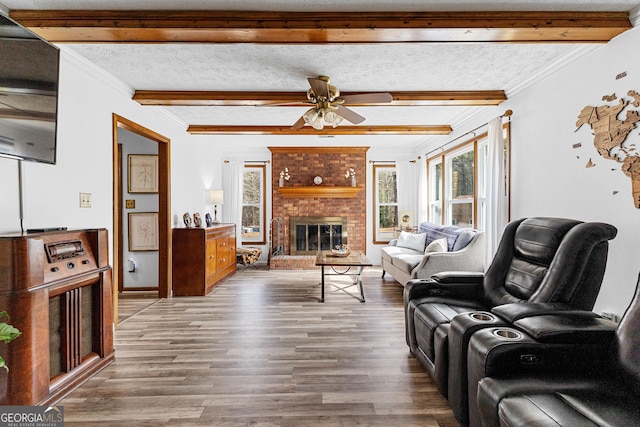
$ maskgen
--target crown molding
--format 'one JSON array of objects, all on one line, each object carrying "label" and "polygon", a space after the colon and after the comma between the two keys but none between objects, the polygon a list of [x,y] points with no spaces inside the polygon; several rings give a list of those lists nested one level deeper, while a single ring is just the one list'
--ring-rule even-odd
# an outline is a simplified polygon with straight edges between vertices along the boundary
[{"label": "crown molding", "polygon": [[637,27],[640,26],[640,6],[638,6],[634,8],[629,12],[629,19],[633,27]]},{"label": "crown molding", "polygon": [[512,99],[519,93],[533,85],[543,80],[567,66],[578,60],[602,46],[603,45],[590,44],[576,47],[573,51],[557,60],[552,62],[547,65],[518,83],[511,88],[505,90],[508,99]]},{"label": "crown molding", "polygon": [[[87,75],[130,100],[135,92],[134,88],[129,85],[95,64],[65,45],[60,45],[60,49],[63,59]],[[150,106],[152,107],[145,107],[145,111],[149,111],[159,116],[164,120],[171,122],[181,129],[186,131],[188,124],[164,108]]]},{"label": "crown molding", "polygon": [[94,63],[90,61],[65,45],[57,45],[60,49],[63,59],[76,67],[92,78],[104,84],[119,93],[129,98],[131,98],[134,92],[134,88],[125,83]]}]

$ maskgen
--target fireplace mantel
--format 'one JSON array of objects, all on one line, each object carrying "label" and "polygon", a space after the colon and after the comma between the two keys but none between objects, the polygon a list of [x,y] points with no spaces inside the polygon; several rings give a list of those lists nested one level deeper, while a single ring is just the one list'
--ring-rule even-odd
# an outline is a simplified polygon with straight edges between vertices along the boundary
[{"label": "fireplace mantel", "polygon": [[356,198],[360,192],[364,189],[363,187],[343,186],[299,186],[295,187],[277,187],[278,191],[283,197],[290,198]]}]

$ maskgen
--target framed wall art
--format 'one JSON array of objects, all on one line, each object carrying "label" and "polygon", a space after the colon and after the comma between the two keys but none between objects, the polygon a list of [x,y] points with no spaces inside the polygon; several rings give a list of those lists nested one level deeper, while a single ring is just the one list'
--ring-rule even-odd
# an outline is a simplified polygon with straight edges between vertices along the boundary
[{"label": "framed wall art", "polygon": [[158,222],[158,212],[141,212],[137,213],[128,213],[128,231],[129,251],[157,251],[159,247]]},{"label": "framed wall art", "polygon": [[158,193],[158,155],[136,154],[130,154],[128,157],[128,193]]}]

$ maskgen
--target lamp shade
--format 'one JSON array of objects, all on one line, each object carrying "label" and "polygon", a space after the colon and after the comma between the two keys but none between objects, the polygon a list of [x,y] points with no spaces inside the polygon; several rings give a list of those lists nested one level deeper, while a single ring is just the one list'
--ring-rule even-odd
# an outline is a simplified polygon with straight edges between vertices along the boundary
[{"label": "lamp shade", "polygon": [[209,200],[209,204],[218,205],[223,204],[223,190],[219,189],[215,190],[209,190],[208,196]]}]

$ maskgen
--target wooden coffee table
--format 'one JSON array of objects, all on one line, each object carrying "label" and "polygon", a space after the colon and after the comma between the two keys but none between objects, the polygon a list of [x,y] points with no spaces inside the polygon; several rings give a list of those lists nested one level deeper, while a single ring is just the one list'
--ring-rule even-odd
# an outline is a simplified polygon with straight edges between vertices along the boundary
[{"label": "wooden coffee table", "polygon": [[[372,264],[364,254],[360,251],[352,251],[347,257],[337,256],[332,256],[331,251],[319,251],[317,254],[315,265],[321,267],[321,297],[320,302],[324,302],[325,276],[340,275],[349,276],[353,278],[353,284],[349,286],[358,285],[359,287],[361,296],[360,300],[363,304],[365,300],[362,282],[362,273],[365,266],[372,266]],[[331,267],[333,273],[325,272],[325,267]],[[335,267],[347,267],[344,271],[340,271]],[[356,268],[357,272],[351,272],[351,268]],[[344,288],[339,289],[344,291]]]}]

